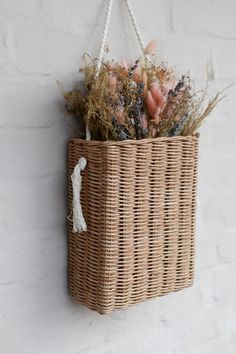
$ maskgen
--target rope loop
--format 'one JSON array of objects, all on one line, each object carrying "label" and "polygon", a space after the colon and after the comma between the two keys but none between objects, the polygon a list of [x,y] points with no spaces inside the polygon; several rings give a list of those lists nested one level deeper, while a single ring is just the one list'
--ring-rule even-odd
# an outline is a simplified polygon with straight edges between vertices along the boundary
[{"label": "rope loop", "polygon": [[81,204],[80,191],[81,193],[82,178],[81,173],[85,168],[87,164],[87,160],[83,157],[81,157],[78,162],[74,169],[74,171],[71,177],[72,184],[73,190],[73,233],[87,231],[87,226],[85,221],[83,215]]},{"label": "rope loop", "polygon": [[[98,77],[101,69],[102,60],[104,55],[106,41],[107,39],[107,35],[110,22],[113,4],[114,0],[108,0],[108,2],[106,14],[104,27],[102,35],[101,44],[99,52],[97,66],[96,71],[95,78]],[[143,54],[145,57],[145,47],[144,43],[139,26],[138,25],[134,12],[132,8],[129,0],[123,0],[127,8],[129,16],[139,43]]]}]

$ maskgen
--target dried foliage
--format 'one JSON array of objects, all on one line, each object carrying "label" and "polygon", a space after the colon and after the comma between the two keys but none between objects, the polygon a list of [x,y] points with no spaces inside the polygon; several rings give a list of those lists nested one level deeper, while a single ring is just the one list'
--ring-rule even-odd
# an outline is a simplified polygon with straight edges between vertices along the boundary
[{"label": "dried foliage", "polygon": [[[88,126],[93,140],[114,140],[141,139],[149,137],[185,135],[193,135],[222,98],[222,93],[219,93],[209,101],[204,109],[204,103],[206,99],[207,89],[197,92],[189,75],[183,75],[179,80],[173,70],[168,68],[164,63],[154,65],[149,59],[141,59],[130,65],[126,63],[106,62],[102,63],[100,73],[96,76],[96,61],[86,62],[82,71],[84,73],[85,93],[77,89],[65,93],[63,88],[59,86],[66,102],[66,109],[71,114]],[[155,44],[151,43],[147,48],[147,52],[152,49]]]},{"label": "dried foliage", "polygon": [[203,122],[213,110],[216,106],[224,97],[223,95],[222,97],[223,91],[219,93],[218,93],[211,99],[209,101],[205,109],[201,109],[202,105],[203,100],[204,101],[206,93],[204,93],[203,97],[197,102],[195,107],[193,107],[193,110],[189,112],[189,117],[186,121],[181,130],[181,135],[185,135],[185,136],[194,134],[199,128]]}]

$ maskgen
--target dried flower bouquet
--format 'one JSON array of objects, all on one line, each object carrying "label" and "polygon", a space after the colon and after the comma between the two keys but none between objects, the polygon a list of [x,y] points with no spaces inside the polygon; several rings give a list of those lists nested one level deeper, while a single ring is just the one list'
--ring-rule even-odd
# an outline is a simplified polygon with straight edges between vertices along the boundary
[{"label": "dried flower bouquet", "polygon": [[80,70],[84,73],[86,93],[82,93],[79,88],[66,93],[61,86],[66,103],[66,108],[69,113],[75,116],[78,120],[89,128],[92,140],[117,140],[138,139],[161,137],[169,137],[179,135],[187,136],[195,134],[201,124],[222,98],[221,93],[216,94],[205,106],[207,89],[196,92],[190,75],[183,75],[179,78],[175,71],[162,63],[156,65],[157,57],[153,54],[155,50],[155,41],[152,41],[145,49],[145,58],[137,60],[132,65],[125,62],[120,63],[114,62],[102,62],[100,73],[96,76],[96,60],[91,61]]}]

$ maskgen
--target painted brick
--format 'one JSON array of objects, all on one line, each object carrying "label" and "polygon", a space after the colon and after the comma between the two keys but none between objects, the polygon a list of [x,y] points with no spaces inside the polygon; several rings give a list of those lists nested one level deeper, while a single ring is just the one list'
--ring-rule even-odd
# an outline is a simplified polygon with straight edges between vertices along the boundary
[{"label": "painted brick", "polygon": [[236,39],[236,29],[234,25],[234,16],[236,9],[236,4],[234,0],[201,0],[197,1],[180,0],[176,1],[172,1],[173,5],[173,21],[175,30],[180,30],[192,33],[196,33],[208,36]]},{"label": "painted brick", "polygon": [[[0,127],[17,128],[38,128],[49,127],[55,124],[63,124],[63,120],[66,120],[62,97],[54,79],[50,79],[50,82],[45,84],[37,81],[33,82],[23,82],[20,80],[4,79],[2,78],[0,85],[0,97],[4,97],[5,99],[1,101],[0,110],[1,119],[0,122]],[[19,112],[21,113],[19,118]]]},{"label": "painted brick", "polygon": [[0,208],[0,226],[6,226],[8,230],[16,232],[19,231],[25,231],[43,226],[44,227],[56,225],[65,222],[66,218],[65,185],[65,174],[58,174],[36,179],[23,179],[0,182],[1,187],[0,198],[2,202]]},{"label": "painted brick", "polygon": [[[61,272],[65,272],[66,268],[66,251],[65,246],[66,242],[65,235],[65,226],[58,226],[54,225],[51,227],[40,227],[26,231],[18,231],[11,232],[8,227],[8,232],[4,234],[6,238],[2,238],[0,242],[1,246],[0,253],[1,254],[0,261],[1,268],[0,279],[0,284],[10,285],[11,284],[25,284],[25,286],[29,285],[37,280],[48,278],[53,281],[53,277],[58,276],[58,269],[60,268]],[[17,234],[17,238],[13,236]]]},{"label": "painted brick", "polygon": [[[16,65],[19,70],[25,73],[37,73],[47,75],[54,73],[78,73],[81,63],[81,58],[84,51],[88,51],[93,56],[96,54],[90,49],[99,47],[94,42],[98,39],[94,35],[94,30],[88,30],[86,34],[82,32],[77,36],[67,35],[49,31],[35,30],[30,27],[15,27],[15,31],[14,35],[15,39],[16,61]],[[91,39],[88,46],[87,43],[89,38]]]},{"label": "painted brick", "polygon": [[[78,135],[78,131],[64,115],[63,100],[56,85],[56,80],[60,80],[68,90],[80,77],[78,73],[82,55],[86,51],[93,57],[97,56],[102,31],[106,5],[103,0],[50,0],[21,0],[17,1],[1,0],[0,5],[0,157],[1,164],[0,185],[0,320],[0,353],[5,354],[220,354],[236,354],[236,277],[235,237],[236,233],[235,208],[236,193],[235,86],[229,89],[227,95],[201,129],[198,193],[199,208],[197,215],[196,266],[194,286],[181,292],[147,302],[101,317],[69,299],[67,287],[66,174],[66,147],[69,136]],[[140,25],[145,43],[154,38],[158,38],[158,53],[161,58],[177,68],[180,73],[190,70],[198,88],[204,87],[208,77],[210,96],[235,81],[235,38],[235,0],[178,0],[146,0],[145,2],[130,0]],[[114,1],[114,11],[108,37],[109,56],[116,59],[135,58],[141,55],[138,44],[123,5],[121,1]]]},{"label": "painted brick", "polygon": [[229,230],[224,237],[222,237],[218,246],[218,250],[220,257],[222,257],[223,260],[228,261],[236,261],[236,256],[235,252],[236,244],[235,233],[234,229],[230,230]]},{"label": "painted brick", "polygon": [[24,0],[12,1],[3,0],[0,4],[0,12],[2,17],[3,15],[3,18],[7,18],[9,22],[9,20],[15,21],[28,20],[34,16],[35,15],[36,15],[40,5],[38,4],[41,2],[36,2],[28,0]]},{"label": "painted brick", "polygon": [[9,62],[11,58],[10,59],[10,54],[9,41],[7,27],[4,25],[0,23],[0,67]]},{"label": "painted brick", "polygon": [[[66,132],[68,128],[66,123],[63,125],[57,125],[47,128],[36,129],[38,128],[7,129],[0,129],[0,153],[2,165],[2,172],[0,177],[0,181],[7,180],[15,180],[21,178],[43,176],[54,173],[63,172],[65,171],[66,161],[66,152],[68,136]],[[14,171],[17,171],[17,175],[11,172],[14,165]]]},{"label": "painted brick", "polygon": [[209,58],[209,49],[207,44],[197,40],[193,41],[191,38],[177,34],[171,34],[168,38],[160,39],[158,47],[158,52],[161,58],[165,61],[167,61],[170,66],[174,66],[180,74],[184,74],[190,71],[192,78],[197,79],[206,80],[207,76],[207,65]]},{"label": "painted brick", "polygon": [[205,343],[201,345],[197,352],[197,354],[222,354],[220,353],[234,354],[236,351],[236,333],[233,334],[235,335],[224,335],[214,339],[212,341]]},{"label": "painted brick", "polygon": [[215,77],[218,79],[231,81],[231,83],[234,83],[236,78],[236,69],[234,64],[236,59],[236,44],[235,40],[233,41],[228,41],[214,45],[213,47],[212,54],[213,58],[214,68]]}]

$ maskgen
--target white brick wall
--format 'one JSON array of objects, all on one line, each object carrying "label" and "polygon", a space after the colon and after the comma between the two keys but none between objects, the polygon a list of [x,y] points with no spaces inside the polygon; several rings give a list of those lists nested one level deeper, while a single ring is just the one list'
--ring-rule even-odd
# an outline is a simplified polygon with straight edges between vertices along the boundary
[{"label": "white brick wall", "polygon": [[[193,288],[102,317],[72,302],[67,293],[66,206],[66,145],[69,136],[77,134],[73,128],[67,124],[61,97],[55,82],[60,79],[68,89],[77,79],[79,64],[84,51],[96,56],[102,26],[104,0],[0,0],[0,7],[0,193],[0,354],[227,354],[236,354],[236,150],[235,87],[231,88],[228,96],[201,129],[199,192],[199,203],[197,230],[196,280]],[[235,0],[131,0],[135,9],[146,41],[157,37],[159,41],[159,53],[181,71],[190,69],[198,84],[204,85],[204,80],[208,79],[210,92],[215,92],[235,81],[236,73],[236,51]],[[110,48],[115,57],[135,57],[138,52],[137,45],[120,1],[116,0],[109,40]]]}]

